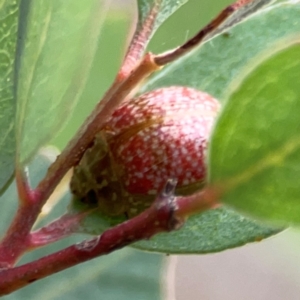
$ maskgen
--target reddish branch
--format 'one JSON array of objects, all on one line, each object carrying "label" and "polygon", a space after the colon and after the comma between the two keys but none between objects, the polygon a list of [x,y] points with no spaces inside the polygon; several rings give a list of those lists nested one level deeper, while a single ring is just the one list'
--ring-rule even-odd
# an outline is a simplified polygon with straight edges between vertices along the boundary
[{"label": "reddish branch", "polygon": [[19,255],[24,253],[27,248],[29,244],[29,236],[28,231],[30,231],[32,227],[32,223],[34,223],[36,219],[34,214],[39,213],[36,206],[27,204],[25,206],[21,203],[15,216],[13,221],[8,230],[0,245],[0,269],[13,266],[19,257]]},{"label": "reddish branch", "polygon": [[10,226],[0,244],[0,268],[13,266],[21,254],[25,252],[28,247],[30,238],[29,233],[32,227],[35,222],[37,217],[40,212],[40,207],[36,203],[39,199],[37,193],[28,186],[28,182],[23,176],[18,169],[16,172],[16,180],[18,189],[19,201],[19,206],[16,214]]},{"label": "reddish branch", "polygon": [[68,213],[55,220],[49,224],[31,233],[28,243],[29,248],[33,249],[36,248],[41,247],[59,240],[72,234],[78,232],[81,225],[80,222],[94,210],[90,210],[85,212],[73,214]]},{"label": "reddish branch", "polygon": [[242,20],[244,17],[248,15],[248,11],[253,12],[262,6],[270,2],[272,0],[240,0],[227,7],[214,19],[194,36],[181,46],[177,48],[162,54],[156,56],[154,60],[157,65],[162,66],[174,61],[185,54],[201,44],[209,35],[218,29],[227,21],[229,17],[230,17],[239,10],[243,10],[243,12],[235,17],[230,23],[223,26],[222,30],[223,30]]},{"label": "reddish branch", "polygon": [[[79,243],[30,263],[10,269],[0,271],[0,296],[8,294],[37,280],[70,267],[102,255],[107,254],[142,239],[147,239],[160,232],[165,232],[177,229],[181,226],[187,215],[182,216],[181,211],[192,212],[194,208],[194,200],[189,202],[189,197],[174,198],[175,182],[170,180],[163,191],[157,198],[151,207],[136,217],[106,231],[100,236]],[[204,211],[213,207],[216,205],[215,193],[205,190],[197,195],[198,210]]]},{"label": "reddish branch", "polygon": [[163,0],[158,0],[160,1],[156,1],[149,14],[142,23],[139,19],[138,22],[137,27],[132,40],[130,44],[126,55],[120,71],[117,78],[121,79],[125,78],[131,71],[135,67],[137,62],[141,59],[145,51],[148,44],[150,38],[152,34],[157,15],[159,12],[159,8]]}]

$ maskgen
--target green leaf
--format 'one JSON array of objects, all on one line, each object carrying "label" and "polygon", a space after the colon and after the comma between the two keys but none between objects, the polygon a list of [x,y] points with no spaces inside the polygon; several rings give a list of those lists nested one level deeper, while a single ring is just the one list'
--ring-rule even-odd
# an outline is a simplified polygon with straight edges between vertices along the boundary
[{"label": "green leaf", "polygon": [[15,150],[14,121],[16,105],[13,92],[14,68],[14,59],[17,37],[18,17],[19,1],[11,0],[2,0],[0,3],[0,26],[1,30],[0,51],[0,109],[1,112],[0,117],[0,190],[1,190],[13,174],[14,168]]},{"label": "green leaf", "polygon": [[22,1],[20,17],[20,36],[17,50],[16,71],[16,91],[18,104],[17,111],[17,132],[18,150],[21,161],[28,158],[38,148],[57,132],[72,113],[74,107],[85,85],[94,55],[100,30],[106,11],[104,1],[95,0],[79,1],[65,0],[53,1],[43,0],[39,1],[34,0],[30,1]]},{"label": "green leaf", "polygon": [[[227,249],[237,247],[252,242],[259,241],[282,230],[277,227],[268,227],[241,215],[227,208],[222,208],[211,210],[199,215],[194,216],[189,218],[181,229],[168,233],[162,233],[155,236],[148,240],[138,242],[132,245],[135,248],[151,251],[173,254],[183,254],[188,253],[201,254],[221,251]],[[81,223],[81,227],[77,232],[94,235],[99,234],[111,226],[124,221],[122,218],[111,218],[104,216],[98,212],[93,212],[84,219]],[[77,200],[72,202],[68,209],[69,212],[74,213],[87,209],[87,205],[79,204]]]},{"label": "green leaf", "polygon": [[160,25],[181,6],[189,0],[176,0],[178,1],[170,0],[137,0],[138,8],[138,23],[137,28],[143,27],[143,25],[145,21],[150,14],[154,8],[157,13],[157,14],[155,18],[151,35],[152,36]]},{"label": "green leaf", "polygon": [[284,1],[286,2],[271,6],[258,12],[241,23],[231,28],[225,33],[215,37],[208,41],[180,59],[164,68],[150,79],[143,87],[141,92],[152,90],[162,86],[179,85],[193,87],[197,89],[206,91],[223,102],[228,85],[242,72],[244,67],[255,57],[260,53],[266,49],[266,47],[283,38],[300,31],[300,24],[299,20],[300,8],[300,3],[293,1]]},{"label": "green leaf", "polygon": [[[157,300],[162,299],[162,268],[164,264],[164,257],[160,255],[145,253],[128,248],[103,257],[97,258],[93,260],[79,265],[53,275],[28,286],[3,298],[8,300],[29,299],[43,299],[47,300],[62,299],[114,299],[119,300],[134,299]],[[0,213],[0,236],[4,233],[6,228],[10,222],[17,208],[18,200],[16,192],[15,183],[13,182],[0,199],[1,206]],[[84,239],[87,236],[77,235],[48,246],[29,253],[21,260],[20,264],[28,262],[63,248],[69,245]],[[30,176],[31,181],[35,185],[44,175],[51,162],[47,155],[43,154],[35,157],[29,166]],[[68,202],[69,193],[53,209],[47,219],[52,218],[65,210]],[[56,153],[50,156],[55,157]]]},{"label": "green leaf", "polygon": [[252,220],[244,217],[228,209],[223,208],[206,212],[201,215],[197,215],[189,218],[182,229],[174,232],[160,234],[147,241],[142,241],[133,245],[134,247],[150,251],[170,253],[187,254],[200,254],[218,252],[223,250],[240,246],[252,242],[257,242],[268,236],[278,233],[278,229],[267,227],[262,224],[256,223]]},{"label": "green leaf", "polygon": [[222,201],[250,215],[277,223],[284,224],[300,223],[300,188],[298,180],[300,173],[300,129],[299,125],[300,103],[300,89],[298,79],[300,75],[300,35],[289,40],[284,40],[278,45],[286,47],[283,51],[274,45],[271,53],[277,48],[277,52],[262,63],[255,66],[246,71],[242,79],[235,84],[236,89],[226,104],[218,122],[212,139],[210,157],[210,180],[213,185],[225,186]]}]

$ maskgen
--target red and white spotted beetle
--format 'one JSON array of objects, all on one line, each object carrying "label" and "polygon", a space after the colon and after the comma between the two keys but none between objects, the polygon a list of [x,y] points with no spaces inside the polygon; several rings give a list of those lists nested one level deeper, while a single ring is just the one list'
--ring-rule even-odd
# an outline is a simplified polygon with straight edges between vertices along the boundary
[{"label": "red and white spotted beetle", "polygon": [[110,216],[115,216],[124,214],[130,217],[135,215],[150,205],[158,192],[169,178],[175,178],[178,182],[177,194],[186,194],[201,189],[206,175],[205,158],[208,140],[214,120],[219,108],[219,102],[206,93],[187,87],[173,86],[155,90],[124,102],[121,106],[117,108],[110,119],[96,137],[92,146],[86,151],[78,165],[74,169],[74,173],[71,183],[71,190],[73,194],[84,202],[97,204],[102,212]]}]

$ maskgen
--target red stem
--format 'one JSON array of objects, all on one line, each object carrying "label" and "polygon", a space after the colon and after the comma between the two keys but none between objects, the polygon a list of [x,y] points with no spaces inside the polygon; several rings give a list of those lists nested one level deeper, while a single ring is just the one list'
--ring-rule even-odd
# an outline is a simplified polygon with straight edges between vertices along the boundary
[{"label": "red stem", "polygon": [[149,14],[146,19],[142,23],[138,22],[138,24],[132,40],[129,46],[128,50],[121,68],[120,74],[123,78],[127,76],[135,66],[136,64],[141,58],[145,51],[151,35],[152,35],[154,24],[162,1],[160,0],[155,2]]},{"label": "red stem", "polygon": [[25,252],[28,247],[29,241],[29,233],[33,225],[36,220],[35,215],[39,214],[39,208],[35,205],[35,201],[39,198],[36,192],[30,189],[26,175],[26,173],[22,173],[21,170],[16,170],[16,180],[19,197],[19,206],[16,214],[5,235],[0,244],[0,269],[4,267],[10,267],[14,265],[19,257],[19,253]]},{"label": "red stem", "polygon": [[175,186],[169,183],[166,190],[160,195],[151,207],[138,216],[132,219],[106,231],[100,236],[68,247],[58,252],[22,266],[0,271],[0,295],[4,295],[12,292],[36,280],[83,262],[108,253],[123,247],[133,242],[143,239],[149,238],[159,232],[168,231],[177,228],[180,223],[174,216],[174,198],[173,193]]},{"label": "red stem", "polygon": [[[229,27],[241,21],[244,17],[248,15],[247,11],[253,12],[262,6],[270,2],[271,0],[240,0],[228,6],[214,19],[207,25],[202,29],[193,37],[179,47],[156,56],[154,60],[157,65],[162,66],[174,61],[201,44],[204,40],[208,36],[222,25],[231,16],[236,12],[244,8],[245,10],[244,14],[237,16],[229,25]],[[224,27],[223,30],[228,27]]]},{"label": "red stem", "polygon": [[208,186],[202,190],[191,195],[187,196],[180,196],[176,197],[176,209],[175,214],[176,218],[183,219],[187,218],[191,215],[202,212],[209,209],[214,209],[220,206],[219,200],[222,193],[221,189],[216,187]]},{"label": "red stem", "polygon": [[30,204],[34,205],[35,201],[37,201],[38,197],[39,197],[36,191],[35,191],[30,188],[27,170],[28,169],[22,170],[18,164],[19,163],[16,163],[16,167],[15,176],[17,188],[18,192],[19,200],[23,205],[30,205]]},{"label": "red stem", "polygon": [[79,227],[81,226],[80,223],[92,210],[89,211],[75,214],[66,214],[57,219],[43,227],[35,231],[30,234],[30,238],[28,243],[28,247],[32,249],[44,246],[59,240],[77,232]]},{"label": "red stem", "polygon": [[[100,236],[79,243],[71,246],[33,262],[14,268],[0,271],[0,296],[8,294],[29,284],[37,280],[88,260],[92,259],[101,255],[105,255],[139,240],[148,239],[158,233],[178,229],[182,224],[187,215],[182,213],[183,210],[188,214],[199,213],[216,206],[216,194],[211,187],[195,196],[181,197],[174,197],[175,183],[170,180],[167,184],[163,192],[157,198],[151,207],[139,215],[106,231]],[[194,204],[196,199],[197,205]]]},{"label": "red stem", "polygon": [[35,216],[38,212],[37,207],[33,205],[20,203],[20,205],[14,219],[0,245],[0,269],[13,266],[19,257],[18,253],[23,253],[28,247],[29,243],[29,239],[28,232],[31,230],[32,226],[36,219]]}]

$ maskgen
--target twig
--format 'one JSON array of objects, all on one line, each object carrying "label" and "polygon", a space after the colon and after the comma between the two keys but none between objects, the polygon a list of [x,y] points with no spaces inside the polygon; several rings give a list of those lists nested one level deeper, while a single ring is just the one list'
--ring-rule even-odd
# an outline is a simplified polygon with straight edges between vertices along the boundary
[{"label": "twig", "polygon": [[31,223],[34,223],[35,219],[33,216],[38,213],[37,209],[34,205],[26,204],[21,203],[15,216],[13,221],[0,244],[0,269],[9,267],[13,266],[18,259],[19,258],[19,254],[24,252],[28,248],[29,242],[29,237],[28,232],[32,227]]},{"label": "twig", "polygon": [[[110,253],[134,242],[144,239],[148,239],[158,233],[178,229],[182,224],[186,217],[181,211],[189,212],[189,214],[196,213],[194,201],[189,200],[190,197],[174,197],[175,181],[170,180],[162,192],[157,198],[151,207],[139,215],[106,231],[100,236],[79,243],[66,248],[60,251],[24,265],[10,269],[0,271],[0,296],[8,294],[29,284],[35,281],[70,267],[102,255]],[[204,191],[197,196],[197,213],[207,210],[216,206],[215,194],[210,191],[206,192]]]},{"label": "twig", "polygon": [[131,71],[136,65],[136,64],[142,57],[148,44],[149,39],[152,34],[156,17],[159,11],[159,7],[163,1],[161,0],[155,2],[149,14],[146,18],[143,23],[138,22],[133,38],[130,44],[126,55],[122,65],[121,70],[119,73],[119,79],[125,79]]},{"label": "twig", "polygon": [[73,214],[68,213],[62,216],[50,223],[31,233],[30,234],[30,238],[28,242],[28,248],[33,249],[44,246],[59,240],[77,232],[79,227],[81,226],[80,223],[85,217],[94,210],[90,210],[85,212]]},{"label": "twig", "polygon": [[[251,12],[251,13],[262,7],[273,0],[240,0],[228,6],[214,19],[194,36],[185,43],[177,48],[172,50],[156,56],[154,60],[157,65],[162,66],[174,61],[185,54],[201,44],[209,35],[218,29],[218,34],[222,27],[222,31],[223,30],[239,22]],[[230,19],[230,22],[226,23],[226,22],[234,13],[243,11],[234,18]]]}]

